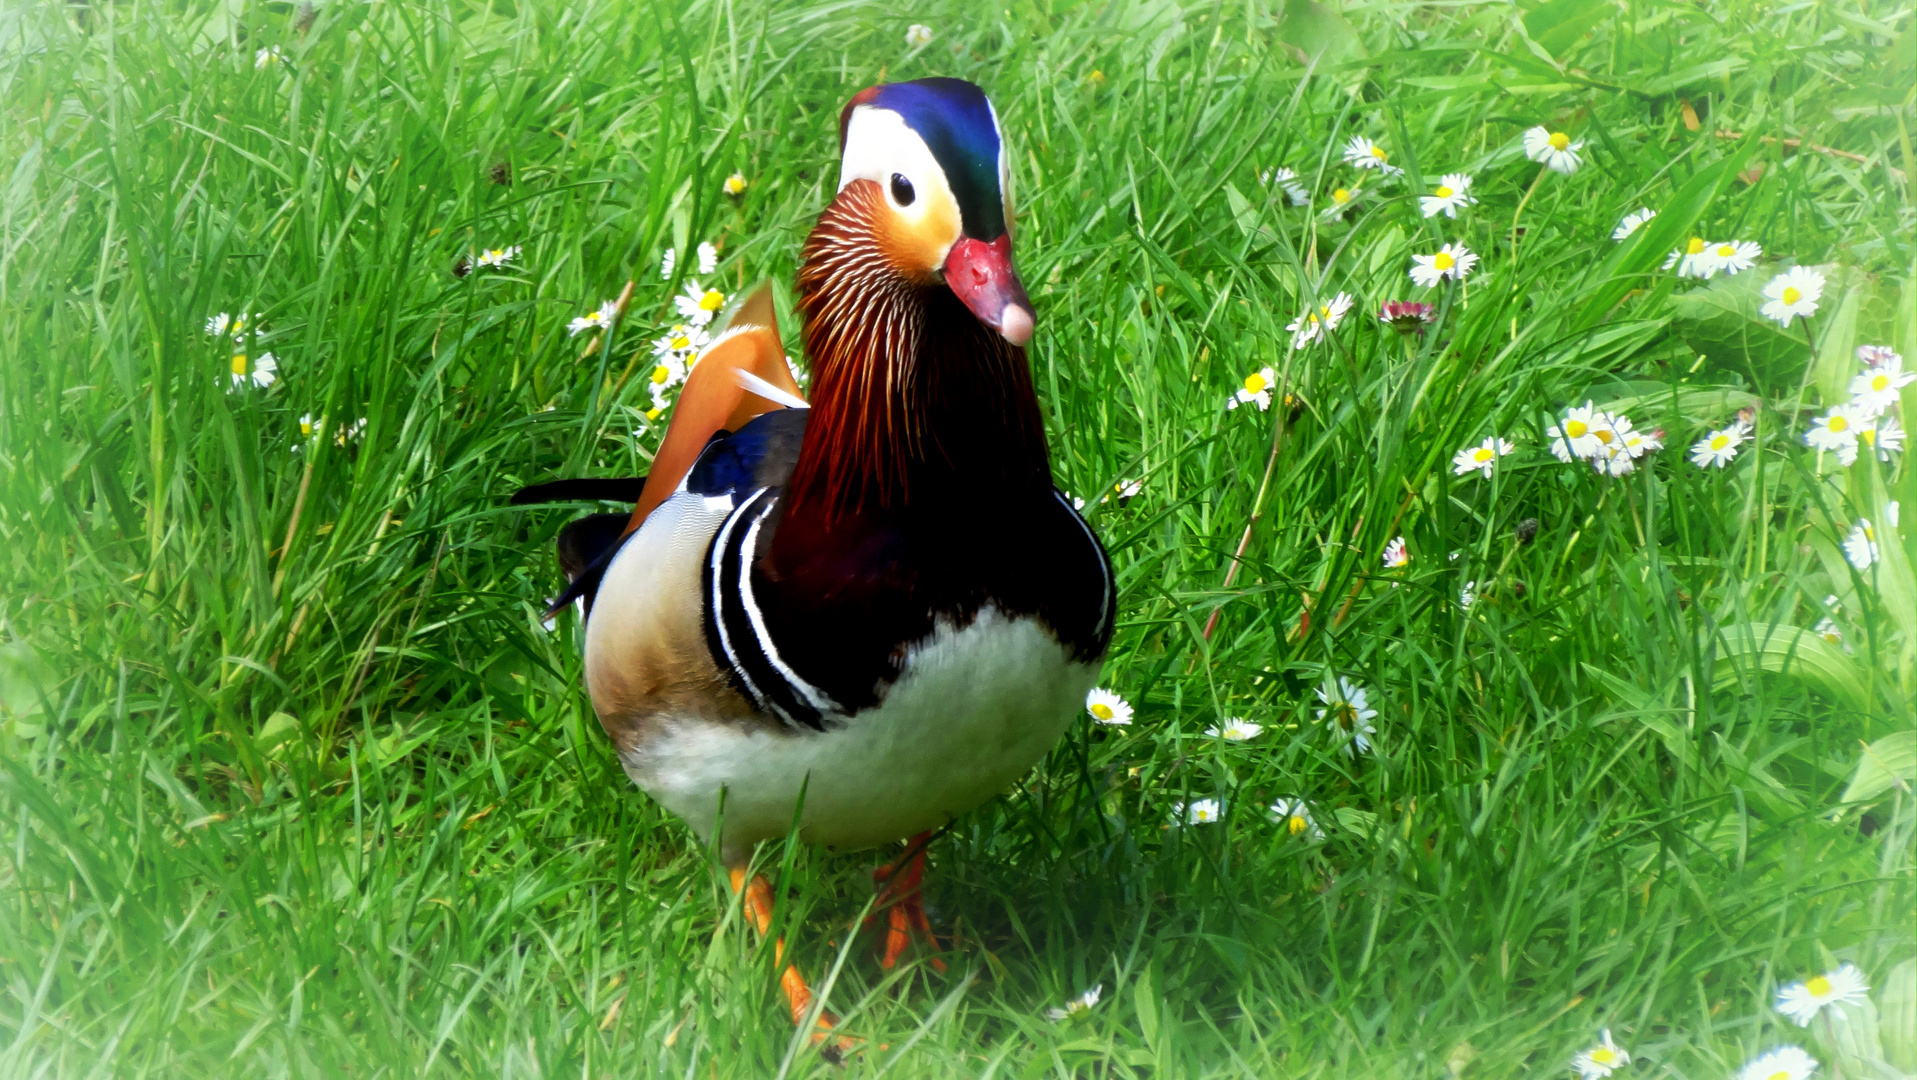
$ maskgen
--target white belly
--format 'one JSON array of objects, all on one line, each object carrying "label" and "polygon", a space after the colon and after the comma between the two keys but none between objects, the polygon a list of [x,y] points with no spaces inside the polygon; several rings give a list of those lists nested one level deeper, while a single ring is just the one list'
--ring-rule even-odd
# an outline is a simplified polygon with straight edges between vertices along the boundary
[{"label": "white belly", "polygon": [[911,655],[883,702],[825,731],[795,733],[751,725],[714,723],[710,717],[666,715],[642,744],[620,754],[627,771],[638,784],[709,839],[719,818],[723,791],[724,852],[741,855],[752,843],[785,835],[803,796],[801,835],[807,840],[848,847],[868,847],[937,827],[1005,790],[1046,754],[1076,714],[1097,675],[1096,666],[1074,662],[1048,631],[1031,619],[1013,620],[988,607],[965,629],[941,628]]}]

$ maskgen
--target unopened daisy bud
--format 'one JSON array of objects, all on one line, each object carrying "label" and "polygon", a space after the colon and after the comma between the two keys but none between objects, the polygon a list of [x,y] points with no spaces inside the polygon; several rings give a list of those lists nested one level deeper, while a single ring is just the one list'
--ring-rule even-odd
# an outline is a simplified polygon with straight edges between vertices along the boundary
[{"label": "unopened daisy bud", "polygon": [[1533,517],[1522,519],[1517,525],[1515,531],[1515,538],[1520,545],[1528,545],[1534,541],[1540,527],[1540,520]]}]

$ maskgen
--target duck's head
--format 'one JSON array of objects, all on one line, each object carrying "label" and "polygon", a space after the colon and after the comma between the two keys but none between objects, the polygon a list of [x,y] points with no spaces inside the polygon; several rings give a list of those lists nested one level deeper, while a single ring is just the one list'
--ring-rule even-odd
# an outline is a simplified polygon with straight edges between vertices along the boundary
[{"label": "duck's head", "polygon": [[1009,169],[996,115],[984,92],[971,82],[947,77],[869,87],[852,98],[841,113],[842,165],[839,184],[840,198],[856,193],[868,204],[876,250],[892,271],[919,285],[948,287],[976,317],[1014,345],[1023,345],[1032,335],[1035,314],[1011,259],[1011,202]]}]

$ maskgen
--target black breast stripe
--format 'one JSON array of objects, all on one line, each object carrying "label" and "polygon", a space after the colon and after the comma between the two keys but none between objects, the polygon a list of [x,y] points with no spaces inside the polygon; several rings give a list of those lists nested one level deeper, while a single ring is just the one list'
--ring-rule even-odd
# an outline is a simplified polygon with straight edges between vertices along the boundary
[{"label": "black breast stripe", "polygon": [[1062,493],[1055,490],[1054,494],[1060,504],[1082,531],[1097,561],[1101,573],[1100,608],[1095,637],[1102,643],[1109,641],[1114,629],[1115,583],[1109,557],[1088,526]]},{"label": "black breast stripe", "polygon": [[704,567],[704,622],[708,645],[715,663],[726,671],[733,684],[754,701],[760,709],[777,715],[788,727],[824,731],[828,726],[827,715],[844,712],[835,700],[792,670],[782,659],[754,595],[752,567],[757,558],[762,526],[778,501],[770,488],[760,488],[740,503],[714,536]]}]

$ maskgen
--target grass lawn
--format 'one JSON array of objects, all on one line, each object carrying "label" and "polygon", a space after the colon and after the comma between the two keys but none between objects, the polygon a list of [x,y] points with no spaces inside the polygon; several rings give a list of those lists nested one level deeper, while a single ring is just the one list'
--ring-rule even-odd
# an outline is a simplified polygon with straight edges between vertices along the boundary
[{"label": "grass lawn", "polygon": [[[0,1075],[26,1077],[1564,1077],[1604,1029],[1633,1059],[1619,1077],[1726,1078],[1770,1048],[1796,1043],[1842,1080],[1917,1073],[1917,600],[1909,526],[1917,480],[1893,423],[1917,419],[1917,383],[1850,405],[1871,345],[1917,360],[1917,41],[1908,4],[1695,0],[1402,3],[770,3],[763,0],[41,3],[0,10]],[[857,921],[880,853],[766,846],[788,944],[864,1047],[841,1067],[797,1039],[759,943],[694,835],[627,783],[582,693],[576,620],[541,621],[560,584],[551,538],[586,507],[508,508],[519,484],[646,471],[674,393],[652,375],[676,296],[774,281],[789,347],[803,366],[790,298],[800,240],[835,189],[838,109],[864,85],[935,74],[974,79],[992,95],[1014,156],[1018,261],[1040,319],[1031,355],[1061,487],[1079,496],[1119,569],[1121,623],[1101,681],[1135,710],[1129,726],[1083,720],[1023,784],[956,823],[931,851],[928,905],[950,951],[882,972]],[[1772,1006],[1779,987],[1854,962],[1871,990],[1802,1029]],[[1588,401],[1663,445],[1620,451],[1584,436],[1560,462],[1550,433]],[[1759,292],[1790,266],[1816,267],[1815,311],[1779,325]],[[1664,264],[1693,239],[1759,244],[1754,265]],[[1478,256],[1465,278],[1422,287],[1410,271],[1449,244]],[[1429,326],[1400,332],[1376,317],[1386,301],[1431,303]],[[1578,158],[1567,173],[1526,154],[1535,125]],[[632,284],[626,313],[608,330],[567,328]],[[1514,448],[1479,470],[1452,457],[1491,437]],[[1363,690],[1367,749],[1334,705]],[[1692,445],[1728,429],[1721,466],[1694,465]],[[1612,233],[1640,207],[1659,212],[1621,242]],[[1469,201],[1426,217],[1440,186]],[[1096,1005],[1047,1016],[1096,986]]]}]

